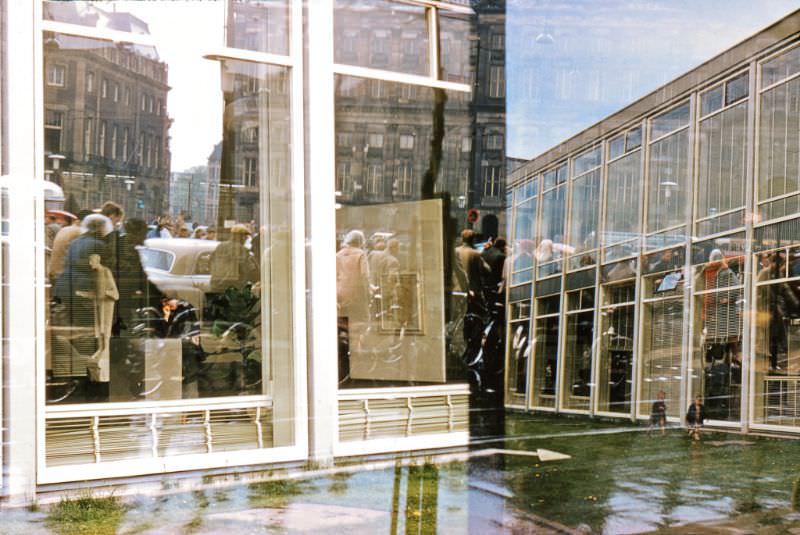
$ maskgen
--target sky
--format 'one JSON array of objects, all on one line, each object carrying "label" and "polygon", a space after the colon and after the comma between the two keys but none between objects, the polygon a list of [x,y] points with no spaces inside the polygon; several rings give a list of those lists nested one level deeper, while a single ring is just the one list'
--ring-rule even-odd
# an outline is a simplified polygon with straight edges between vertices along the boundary
[{"label": "sky", "polygon": [[197,165],[205,166],[215,144],[221,140],[223,111],[219,63],[202,57],[223,45],[223,1],[180,1],[174,0],[169,2],[137,1],[96,2],[99,7],[110,11],[115,4],[117,11],[131,13],[146,22],[154,39],[160,59],[168,64],[168,82],[171,87],[167,102],[168,115],[174,121],[170,129],[172,161],[172,172],[182,171]]},{"label": "sky", "polygon": [[507,155],[529,160],[739,42],[800,7],[800,0],[507,0]]}]

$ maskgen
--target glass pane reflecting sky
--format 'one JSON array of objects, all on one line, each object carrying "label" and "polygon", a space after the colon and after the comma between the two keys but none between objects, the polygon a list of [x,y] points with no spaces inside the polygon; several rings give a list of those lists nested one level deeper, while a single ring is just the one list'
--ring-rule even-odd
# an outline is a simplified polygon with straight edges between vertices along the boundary
[{"label": "glass pane reflecting sky", "polygon": [[515,158],[532,158],[719,53],[783,17],[798,7],[797,0],[762,0],[755,4],[750,0],[655,0],[641,1],[619,0],[507,0],[508,156]]}]

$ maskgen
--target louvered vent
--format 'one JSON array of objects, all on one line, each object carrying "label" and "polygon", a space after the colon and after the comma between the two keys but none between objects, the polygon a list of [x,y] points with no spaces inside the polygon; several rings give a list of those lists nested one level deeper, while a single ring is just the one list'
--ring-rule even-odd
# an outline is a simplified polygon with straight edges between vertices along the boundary
[{"label": "louvered vent", "polygon": [[339,403],[339,435],[342,442],[387,438],[392,438],[468,431],[468,394],[444,394],[442,395],[421,395],[374,397],[365,397],[361,399],[342,399]]},{"label": "louvered vent", "polygon": [[157,412],[122,415],[114,414],[79,417],[48,417],[46,424],[46,460],[48,466],[78,465],[145,458],[178,456],[182,455],[272,447],[272,410],[264,405],[243,408],[219,408],[204,410],[190,410],[165,413]]}]

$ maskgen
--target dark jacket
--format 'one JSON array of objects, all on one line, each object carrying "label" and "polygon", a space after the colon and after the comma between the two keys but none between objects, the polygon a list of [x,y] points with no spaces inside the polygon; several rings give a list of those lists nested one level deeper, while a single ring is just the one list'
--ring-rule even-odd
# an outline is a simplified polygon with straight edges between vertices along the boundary
[{"label": "dark jacket", "polygon": [[706,415],[704,406],[702,404],[698,407],[693,402],[689,407],[687,412],[686,419],[687,424],[692,425],[703,425]]},{"label": "dark jacket", "polygon": [[94,254],[99,255],[102,264],[107,267],[109,259],[107,244],[104,240],[88,233],[84,233],[73,241],[70,245],[64,263],[64,270],[59,276],[54,287],[54,296],[61,298],[73,297],[77,291],[85,292],[94,290],[93,271],[89,264],[89,257]]}]

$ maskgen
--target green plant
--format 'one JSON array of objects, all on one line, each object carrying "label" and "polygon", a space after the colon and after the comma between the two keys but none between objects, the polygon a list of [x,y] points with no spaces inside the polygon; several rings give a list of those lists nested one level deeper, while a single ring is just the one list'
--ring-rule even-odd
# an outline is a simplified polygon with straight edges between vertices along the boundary
[{"label": "green plant", "polygon": [[127,508],[116,496],[96,497],[87,494],[74,499],[64,498],[50,508],[46,521],[49,528],[62,535],[108,535],[115,534]]}]

